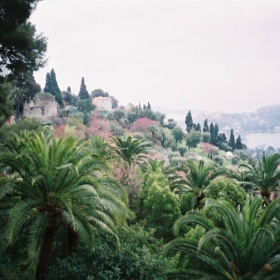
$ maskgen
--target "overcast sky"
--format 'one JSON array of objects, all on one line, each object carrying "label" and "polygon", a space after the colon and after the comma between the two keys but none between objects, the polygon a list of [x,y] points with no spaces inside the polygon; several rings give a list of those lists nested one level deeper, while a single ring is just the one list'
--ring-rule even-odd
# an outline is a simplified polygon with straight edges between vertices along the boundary
[{"label": "overcast sky", "polygon": [[240,112],[252,111],[260,107],[280,103],[280,0],[45,0],[40,2],[31,19],[38,32],[42,32],[48,39],[47,66],[35,74],[36,81],[44,87],[46,74],[53,68],[56,73],[58,83],[61,90],[66,90],[67,86],[71,87],[73,92],[78,94],[82,76],[89,92],[99,87],[119,100],[121,105],[135,104],[145,104],[149,101],[152,106],[174,109],[195,109],[211,111]]}]

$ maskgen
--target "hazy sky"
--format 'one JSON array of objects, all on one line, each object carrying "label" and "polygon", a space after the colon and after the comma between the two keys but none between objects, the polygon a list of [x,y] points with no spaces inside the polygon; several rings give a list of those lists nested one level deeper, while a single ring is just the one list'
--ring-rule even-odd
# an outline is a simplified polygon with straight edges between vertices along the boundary
[{"label": "hazy sky", "polygon": [[210,111],[220,111],[237,112],[252,111],[260,107],[280,103],[280,0],[45,0],[40,2],[31,19],[36,26],[38,32],[43,32],[48,39],[48,65],[35,74],[36,81],[44,88],[46,73],[53,68],[56,73],[58,83],[61,90],[66,90],[67,86],[71,87],[73,92],[78,94],[82,76],[89,92],[99,87],[119,100],[121,105],[134,104],[145,104],[149,101],[150,105],[173,109],[198,109]]}]

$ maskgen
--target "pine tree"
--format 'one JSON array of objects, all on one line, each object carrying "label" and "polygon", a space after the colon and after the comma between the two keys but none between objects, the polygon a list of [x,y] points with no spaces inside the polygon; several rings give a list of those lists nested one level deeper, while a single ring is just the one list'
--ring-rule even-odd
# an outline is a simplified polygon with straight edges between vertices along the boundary
[{"label": "pine tree", "polygon": [[203,132],[210,132],[208,124],[208,120],[206,119],[205,119],[203,128]]},{"label": "pine tree", "polygon": [[186,131],[189,133],[190,132],[194,125],[192,118],[192,116],[190,110],[187,114],[186,119],[185,117]]},{"label": "pine tree", "polygon": [[234,136],[233,129],[231,129],[231,131],[229,141],[229,145],[232,149],[233,152],[236,148],[235,137]]},{"label": "pine tree", "polygon": [[62,95],[60,90],[56,79],[56,75],[53,69],[52,69],[50,73],[47,73],[46,78],[46,82],[45,86],[44,91],[45,92],[52,94],[55,98],[58,103],[61,107],[65,107],[64,106]]},{"label": "pine tree", "polygon": [[90,96],[86,88],[85,82],[83,77],[82,77],[80,89],[79,95],[80,99],[90,99]]},{"label": "pine tree", "polygon": [[151,106],[149,102],[148,101],[147,109],[150,110],[151,110]]}]

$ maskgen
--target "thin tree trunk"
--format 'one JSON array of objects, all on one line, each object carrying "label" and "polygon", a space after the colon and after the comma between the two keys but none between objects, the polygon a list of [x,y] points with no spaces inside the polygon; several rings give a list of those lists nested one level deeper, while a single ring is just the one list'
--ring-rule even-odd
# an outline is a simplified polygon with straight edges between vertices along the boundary
[{"label": "thin tree trunk", "polygon": [[53,216],[52,221],[52,222],[48,229],[46,230],[46,234],[43,243],[39,256],[39,260],[37,268],[36,276],[36,280],[45,280],[48,272],[49,264],[51,257],[52,249],[55,239],[57,231],[56,220]]}]

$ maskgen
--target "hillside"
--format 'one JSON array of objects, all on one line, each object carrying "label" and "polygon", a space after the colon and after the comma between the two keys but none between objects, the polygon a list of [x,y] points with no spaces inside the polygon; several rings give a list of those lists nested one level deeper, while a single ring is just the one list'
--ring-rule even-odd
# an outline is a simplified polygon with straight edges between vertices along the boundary
[{"label": "hillside", "polygon": [[230,133],[230,129],[234,129],[235,133],[242,135],[245,133],[254,132],[280,131],[280,104],[269,106],[260,108],[252,112],[239,113],[231,114],[233,113],[217,112],[209,112],[189,109],[183,110],[170,110],[162,108],[154,108],[154,109],[163,113],[166,115],[166,119],[172,118],[185,130],[185,118],[188,111],[191,111],[193,120],[196,124],[197,123],[203,124],[203,121],[207,118],[209,124],[210,122],[217,123],[219,126],[220,130],[228,134]]}]

